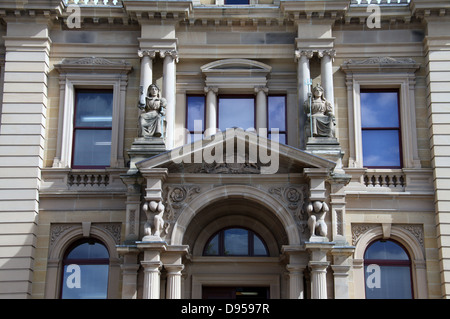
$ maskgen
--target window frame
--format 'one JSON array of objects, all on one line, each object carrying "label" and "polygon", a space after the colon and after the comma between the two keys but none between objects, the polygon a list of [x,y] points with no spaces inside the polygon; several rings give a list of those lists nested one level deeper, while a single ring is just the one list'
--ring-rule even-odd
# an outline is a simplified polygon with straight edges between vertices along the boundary
[{"label": "window frame", "polygon": [[402,150],[402,158],[403,168],[421,168],[420,158],[418,154],[417,125],[415,111],[415,86],[416,78],[415,73],[421,66],[411,59],[397,59],[380,57],[363,60],[348,60],[340,67],[346,74],[347,97],[348,113],[348,129],[349,147],[348,168],[363,168],[362,148],[361,115],[360,93],[362,89],[374,89],[385,88],[398,89],[399,93],[400,118],[402,142],[401,146]]},{"label": "window frame", "polygon": [[[186,110],[185,123],[185,127],[187,134],[185,143],[189,141],[189,136],[191,136],[191,143],[195,141],[192,140],[192,135],[198,134],[202,134],[203,137],[205,132],[206,126],[206,96],[203,94],[186,94]],[[203,128],[201,132],[197,132],[193,131],[190,130],[188,125],[189,115],[189,97],[202,97],[204,101],[203,106],[203,120],[202,118],[203,124]]]},{"label": "window frame", "polygon": [[[368,244],[364,252],[364,257],[368,249],[374,244],[378,242],[389,241],[394,243],[402,248],[408,257],[408,260],[383,259],[368,259],[364,258],[363,266],[364,270],[367,265],[375,264],[381,266],[399,267],[403,267],[407,266],[409,268],[409,272],[411,295],[411,299],[415,299],[414,296],[414,288],[412,263],[411,256],[407,249],[399,242],[393,239],[387,239],[377,238]],[[366,272],[364,272],[364,283],[367,279]],[[365,283],[365,296],[367,296],[367,286]]]},{"label": "window frame", "polygon": [[[371,169],[399,169],[403,168],[403,149],[402,126],[402,120],[400,104],[400,89],[394,88],[360,88],[360,98],[362,93],[393,93],[397,93],[397,104],[398,120],[399,122],[398,127],[363,127],[362,122],[362,117],[361,120],[361,151],[363,152],[364,146],[362,140],[362,131],[391,131],[395,130],[398,132],[399,144],[399,156],[400,166],[370,166],[364,165],[364,156],[362,159],[363,167]],[[360,102],[361,108],[363,104]]]},{"label": "window frame", "polygon": [[55,69],[60,73],[60,99],[58,125],[58,131],[56,145],[56,151],[53,162],[52,168],[72,168],[72,159],[74,123],[75,93],[76,89],[104,89],[113,90],[113,111],[111,145],[111,153],[110,168],[120,168],[125,167],[124,147],[126,91],[128,82],[128,75],[131,71],[132,67],[129,63],[124,61],[118,62],[108,60],[101,58],[84,58],[76,60],[68,60],[64,59],[60,64],[56,64]]},{"label": "window frame", "polygon": [[[95,238],[84,238],[75,241],[70,245],[67,248],[64,252],[61,264],[61,273],[59,295],[59,299],[63,299],[64,281],[64,269],[66,265],[74,264],[79,265],[108,265],[108,278],[106,284],[106,299],[108,299],[109,289],[110,275],[110,261],[111,255],[108,248],[106,244],[99,240]],[[100,244],[107,250],[109,258],[96,258],[88,259],[90,258],[74,259],[67,259],[68,255],[77,247],[85,243],[90,243],[88,242],[92,242]]]},{"label": "window frame", "polygon": [[[267,245],[264,239],[257,233],[250,229],[246,227],[238,226],[230,226],[221,229],[213,234],[213,235],[209,237],[204,246],[202,252],[202,256],[207,257],[270,257],[270,253]],[[248,254],[244,255],[225,254],[225,231],[229,230],[234,229],[246,230],[248,234]],[[211,240],[217,236],[219,236],[218,245],[219,250],[217,255],[210,255],[206,254],[207,247]],[[258,237],[264,246],[266,253],[265,255],[254,255],[254,236]]]},{"label": "window frame", "polygon": [[[77,109],[78,101],[78,93],[92,92],[99,93],[111,93],[114,100],[114,91],[109,89],[76,88],[74,94],[74,111],[73,122],[72,145],[72,150],[71,167],[75,169],[103,169],[110,166],[110,164],[106,165],[75,165],[74,161],[75,159],[76,134],[76,130],[106,130],[111,131],[111,148],[112,146],[112,140],[113,120],[110,127],[85,127],[83,126],[77,127],[76,122]],[[110,160],[111,156],[112,149],[110,152]]]},{"label": "window frame", "polygon": [[283,131],[278,131],[279,135],[284,134],[285,136],[285,143],[282,144],[288,145],[288,129],[287,108],[287,95],[285,94],[268,94],[267,97],[267,104],[266,102],[267,108],[266,112],[267,116],[267,135],[270,140],[270,138],[269,137],[272,133],[271,129],[269,125],[270,118],[269,113],[270,101],[270,97],[284,97],[284,122],[285,127]]}]

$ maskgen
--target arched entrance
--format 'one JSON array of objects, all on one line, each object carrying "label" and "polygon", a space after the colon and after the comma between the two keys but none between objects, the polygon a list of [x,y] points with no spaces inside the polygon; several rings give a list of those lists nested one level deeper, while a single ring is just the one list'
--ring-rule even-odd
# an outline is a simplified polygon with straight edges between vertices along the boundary
[{"label": "arched entrance", "polygon": [[[251,199],[243,195],[249,192],[248,187],[241,187],[240,191],[233,195],[229,193],[227,197],[213,200],[195,213],[187,226],[183,236],[182,244],[190,247],[191,257],[185,268],[186,278],[184,292],[186,298],[218,298],[225,295],[229,298],[236,298],[244,296],[252,296],[260,298],[288,298],[288,279],[283,275],[286,271],[286,265],[282,259],[282,247],[289,244],[289,237],[282,222],[277,214],[267,207],[268,199],[266,194],[266,205],[262,205],[262,200]],[[221,246],[221,252],[214,255],[205,253],[205,247],[211,244],[211,240],[217,241],[217,247]],[[254,253],[262,244],[265,248],[264,253]],[[242,248],[233,251],[231,245]],[[256,248],[248,245],[254,245],[257,241]]]}]

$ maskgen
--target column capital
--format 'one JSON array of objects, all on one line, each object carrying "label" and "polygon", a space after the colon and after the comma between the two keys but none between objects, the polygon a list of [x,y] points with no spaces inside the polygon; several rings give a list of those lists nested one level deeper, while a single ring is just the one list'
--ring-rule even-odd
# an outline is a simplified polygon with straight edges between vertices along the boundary
[{"label": "column capital", "polygon": [[305,50],[299,49],[301,50],[295,50],[294,55],[295,53],[295,61],[298,62],[302,56],[304,56],[311,60],[312,56],[313,58],[314,52],[313,50]]},{"label": "column capital", "polygon": [[267,86],[262,85],[260,86],[255,86],[254,89],[255,94],[259,93],[260,92],[264,92],[262,93],[268,94],[269,89],[268,88]]},{"label": "column capital", "polygon": [[204,90],[205,94],[209,94],[207,93],[211,92],[215,94],[217,94],[219,90],[217,86],[207,86],[203,88],[205,89]]},{"label": "column capital", "polygon": [[323,50],[318,50],[318,56],[319,58],[323,58],[324,56],[328,56],[332,59],[334,59],[336,56],[336,50],[332,49],[327,49]]},{"label": "column capital", "polygon": [[178,51],[176,50],[160,50],[159,53],[161,58],[172,57],[173,60],[177,63],[179,62],[179,58]]},{"label": "column capital", "polygon": [[156,56],[157,51],[155,50],[139,49],[138,51],[138,55],[140,58],[144,58],[142,57],[147,56],[151,58],[152,59],[154,59]]}]

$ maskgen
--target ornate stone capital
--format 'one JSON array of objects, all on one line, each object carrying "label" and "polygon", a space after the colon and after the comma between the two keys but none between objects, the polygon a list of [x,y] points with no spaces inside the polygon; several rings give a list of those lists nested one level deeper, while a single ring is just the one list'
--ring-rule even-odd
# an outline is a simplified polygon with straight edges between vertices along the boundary
[{"label": "ornate stone capital", "polygon": [[138,50],[138,56],[141,58],[145,57],[143,56],[148,56],[152,59],[154,59],[156,56],[157,51],[155,50]]},{"label": "ornate stone capital", "polygon": [[328,56],[332,59],[334,59],[336,56],[336,51],[333,49],[329,49],[325,50],[319,50],[318,53],[319,58],[324,58],[322,57]]},{"label": "ornate stone capital", "polygon": [[302,56],[304,56],[311,60],[312,56],[313,58],[314,52],[313,50],[295,50],[294,55],[295,53],[295,61],[298,62]]},{"label": "ornate stone capital", "polygon": [[268,94],[268,90],[269,91],[267,86],[255,86],[254,89],[255,94],[257,94],[261,91],[265,93],[266,94]]},{"label": "ornate stone capital", "polygon": [[217,94],[219,90],[218,87],[214,86],[206,86],[204,89],[205,94],[208,94],[210,91],[214,93],[215,94]]},{"label": "ornate stone capital", "polygon": [[179,58],[178,51],[176,50],[164,50],[159,52],[161,58],[172,57],[173,60],[177,63],[179,62]]}]

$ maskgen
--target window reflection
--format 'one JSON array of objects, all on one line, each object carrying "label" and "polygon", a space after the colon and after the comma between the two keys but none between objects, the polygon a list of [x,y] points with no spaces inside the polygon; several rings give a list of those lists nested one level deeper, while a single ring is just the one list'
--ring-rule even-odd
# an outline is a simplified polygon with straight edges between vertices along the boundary
[{"label": "window reflection", "polygon": [[76,242],[69,250],[63,260],[62,290],[61,295],[61,299],[106,299],[107,295],[109,264],[109,254],[107,249],[103,244],[95,240],[89,239]]},{"label": "window reflection", "polygon": [[361,115],[363,158],[363,166],[371,168],[401,168],[402,164],[401,159],[401,141],[400,130],[399,101],[398,90],[361,90]]},{"label": "window reflection", "polygon": [[205,256],[269,256],[268,251],[265,243],[258,235],[251,231],[243,228],[229,228],[221,230],[217,233],[209,240],[205,246],[203,254]]},{"label": "window reflection", "polygon": [[241,97],[236,98],[232,97],[223,97],[219,97],[219,123],[218,123],[220,131],[225,131],[230,128],[236,127],[241,128],[244,130],[250,130],[255,128],[255,100],[253,97],[249,98]]},{"label": "window reflection", "polygon": [[113,95],[112,90],[76,90],[75,107],[73,155],[73,161],[72,166],[75,168],[102,168],[110,165],[112,133]]},{"label": "window reflection", "polygon": [[386,241],[379,240],[371,244],[367,249],[364,256],[365,285],[366,299],[412,299],[411,266],[410,258],[404,248],[396,242],[390,240]]}]

